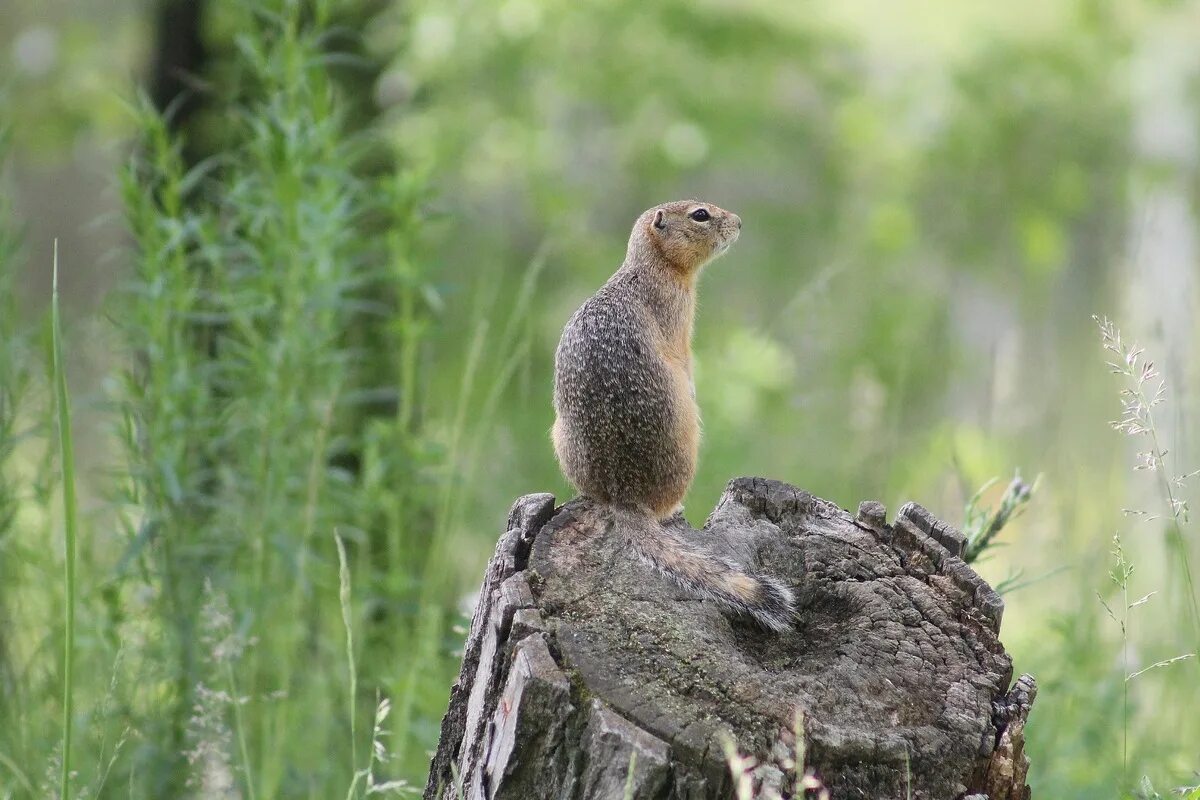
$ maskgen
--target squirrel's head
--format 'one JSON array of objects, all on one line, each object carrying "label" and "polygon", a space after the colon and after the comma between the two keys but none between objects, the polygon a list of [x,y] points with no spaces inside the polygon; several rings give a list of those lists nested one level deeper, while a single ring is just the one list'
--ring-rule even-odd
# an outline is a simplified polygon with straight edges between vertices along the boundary
[{"label": "squirrel's head", "polygon": [[685,278],[694,277],[703,266],[726,252],[739,237],[741,226],[740,217],[711,203],[693,200],[685,200],[662,204],[648,210],[640,216],[632,232],[629,245],[631,254],[642,248],[649,247],[675,272]]}]

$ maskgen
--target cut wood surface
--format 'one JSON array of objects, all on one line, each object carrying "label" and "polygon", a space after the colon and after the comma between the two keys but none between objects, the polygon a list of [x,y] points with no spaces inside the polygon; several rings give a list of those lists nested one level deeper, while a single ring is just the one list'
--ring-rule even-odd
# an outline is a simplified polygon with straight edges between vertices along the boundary
[{"label": "cut wood surface", "polygon": [[[961,559],[963,536],[916,504],[905,505],[890,524],[880,503],[864,502],[855,514],[781,482],[744,477],[731,482],[703,529],[689,534],[720,554],[788,583],[797,595],[797,625],[784,635],[767,632],[685,592],[647,567],[622,541],[603,510],[582,499],[556,509],[550,494],[520,497],[488,567],[431,769],[424,798],[729,798],[733,792],[724,743],[752,757],[756,797],[793,796],[796,713],[802,711],[805,760],[836,798],[1023,800],[1029,797],[1023,728],[1037,689],[1029,675],[1012,683],[1012,666],[998,638],[1003,607],[1000,597]],[[681,515],[669,524],[688,529]]]}]

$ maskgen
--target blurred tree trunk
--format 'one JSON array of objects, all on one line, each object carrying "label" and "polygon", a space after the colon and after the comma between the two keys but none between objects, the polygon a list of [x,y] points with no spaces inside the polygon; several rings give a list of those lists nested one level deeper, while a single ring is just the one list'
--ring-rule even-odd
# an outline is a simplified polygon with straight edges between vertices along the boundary
[{"label": "blurred tree trunk", "polygon": [[154,55],[148,82],[151,99],[156,108],[165,115],[168,126],[173,130],[183,129],[203,102],[203,95],[198,89],[207,61],[209,53],[202,36],[203,21],[208,4],[207,0],[159,0],[155,10]]}]

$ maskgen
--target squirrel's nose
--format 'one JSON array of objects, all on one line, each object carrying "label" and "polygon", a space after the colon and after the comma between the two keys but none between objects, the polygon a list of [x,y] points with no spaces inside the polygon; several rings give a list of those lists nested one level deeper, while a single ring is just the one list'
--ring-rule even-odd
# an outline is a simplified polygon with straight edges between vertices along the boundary
[{"label": "squirrel's nose", "polygon": [[742,228],[742,221],[739,215],[733,214],[733,218],[735,222],[736,226],[739,230]]}]

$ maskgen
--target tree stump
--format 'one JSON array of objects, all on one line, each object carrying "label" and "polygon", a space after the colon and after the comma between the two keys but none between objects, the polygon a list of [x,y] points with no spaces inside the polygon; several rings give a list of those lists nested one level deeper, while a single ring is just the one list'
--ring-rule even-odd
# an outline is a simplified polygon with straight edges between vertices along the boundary
[{"label": "tree stump", "polygon": [[[690,533],[716,552],[787,582],[797,595],[796,628],[783,635],[766,632],[673,585],[619,545],[620,537],[582,498],[555,510],[553,496],[538,493],[518,499],[486,573],[425,792],[426,800],[513,798],[728,798],[735,792],[725,748],[729,740],[752,759],[749,772],[756,797],[794,797],[796,711],[803,712],[803,758],[835,798],[1029,800],[1023,729],[1037,686],[1025,675],[1010,687],[1011,663],[998,639],[1003,605],[998,595],[961,559],[964,536],[914,503],[905,505],[890,525],[881,504],[864,501],[855,515],[787,484],[754,478],[732,480],[703,530]],[[687,527],[681,515],[669,524]]]}]

